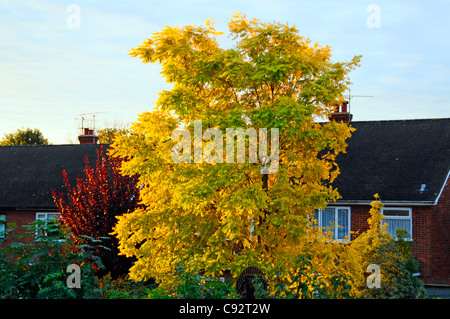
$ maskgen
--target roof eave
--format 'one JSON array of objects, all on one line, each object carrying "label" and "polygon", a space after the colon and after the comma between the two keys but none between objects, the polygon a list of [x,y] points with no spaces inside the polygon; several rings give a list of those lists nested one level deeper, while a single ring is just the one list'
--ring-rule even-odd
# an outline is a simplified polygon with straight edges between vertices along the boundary
[{"label": "roof eave", "polygon": [[0,205],[0,211],[58,211],[58,210],[55,206],[51,207],[15,207],[7,206],[1,207]]},{"label": "roof eave", "polygon": [[438,202],[444,190],[445,186],[446,186],[450,176],[450,170],[449,170],[443,184],[437,197],[434,203],[435,206]]},{"label": "roof eave", "polygon": [[[432,206],[436,205],[436,201],[392,201],[394,200],[388,201],[390,200],[384,201],[382,199],[381,203],[382,202],[384,206]],[[370,200],[337,200],[337,201],[332,204],[334,205],[363,205],[361,206],[369,205],[374,199]]]}]

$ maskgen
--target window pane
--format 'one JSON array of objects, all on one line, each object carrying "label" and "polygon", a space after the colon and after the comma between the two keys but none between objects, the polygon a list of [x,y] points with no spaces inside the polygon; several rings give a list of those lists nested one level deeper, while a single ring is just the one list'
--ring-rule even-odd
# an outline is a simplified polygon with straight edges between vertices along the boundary
[{"label": "window pane", "polygon": [[385,218],[384,222],[388,225],[388,232],[394,237],[396,237],[396,230],[399,228],[404,228],[410,235],[411,233],[410,224],[411,224],[409,219],[391,219]]},{"label": "window pane", "polygon": [[408,217],[409,215],[409,210],[393,210],[389,209],[391,210],[383,210],[383,215],[388,216],[403,216]]},{"label": "window pane", "polygon": [[38,239],[44,236],[54,236],[58,235],[59,223],[59,217],[60,213],[37,213],[36,216],[36,220],[39,220],[42,224],[37,226],[38,230],[36,233],[36,238]]},{"label": "window pane", "polygon": [[317,227],[319,220],[319,211],[320,210],[316,209],[314,211],[313,220],[314,218],[312,225],[313,227]]},{"label": "window pane", "polygon": [[51,213],[47,214],[47,220],[54,220],[59,218],[59,213]]},{"label": "window pane", "polygon": [[6,222],[6,215],[0,215],[0,238],[5,238]]},{"label": "window pane", "polygon": [[322,220],[321,227],[325,227],[324,231],[331,231],[331,235],[334,239],[335,229],[335,209],[333,208],[326,208],[322,213]]},{"label": "window pane", "polygon": [[346,209],[338,209],[338,239],[344,239],[344,237],[349,235],[349,217],[348,210]]}]

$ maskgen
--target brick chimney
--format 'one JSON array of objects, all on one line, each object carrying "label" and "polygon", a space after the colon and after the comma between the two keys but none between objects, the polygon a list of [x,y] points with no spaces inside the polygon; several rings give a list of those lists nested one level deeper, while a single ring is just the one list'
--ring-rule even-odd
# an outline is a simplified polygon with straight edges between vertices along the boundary
[{"label": "brick chimney", "polygon": [[97,144],[100,137],[94,134],[94,130],[92,130],[88,128],[84,128],[84,134],[78,136],[78,137],[80,144]]},{"label": "brick chimney", "polygon": [[333,113],[330,115],[329,120],[333,120],[337,122],[341,122],[348,123],[352,121],[353,115],[349,112],[348,111],[348,102],[344,101],[341,106],[337,105]]}]

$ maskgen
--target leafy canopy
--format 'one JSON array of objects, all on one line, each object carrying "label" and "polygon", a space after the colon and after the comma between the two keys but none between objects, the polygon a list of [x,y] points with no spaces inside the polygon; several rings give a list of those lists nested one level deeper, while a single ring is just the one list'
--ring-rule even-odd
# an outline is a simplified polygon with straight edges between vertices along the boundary
[{"label": "leafy canopy", "polygon": [[26,129],[18,129],[14,132],[10,133],[4,135],[4,137],[0,142],[0,146],[21,145],[48,145],[49,143],[48,139],[45,138],[40,130],[35,128],[35,129],[28,128]]},{"label": "leafy canopy", "polygon": [[[227,268],[236,276],[249,265],[258,266],[264,271],[276,265],[289,265],[305,249],[309,249],[308,217],[314,208],[323,208],[329,202],[339,198],[339,194],[330,184],[340,172],[334,158],[347,147],[345,141],[351,134],[351,129],[347,124],[334,122],[316,123],[317,119],[326,118],[336,104],[341,102],[343,92],[347,89],[349,72],[359,64],[359,56],[354,57],[350,62],[332,62],[330,47],[312,43],[300,35],[295,27],[278,23],[261,23],[256,19],[248,20],[244,14],[236,13],[228,24],[229,35],[235,42],[235,46],[228,49],[219,47],[217,38],[223,34],[215,30],[213,20],[208,20],[201,26],[166,27],[129,52],[132,57],[139,57],[144,63],[159,63],[162,67],[162,75],[174,88],[160,92],[154,111],[142,113],[131,127],[131,135],[117,136],[111,152],[115,156],[124,158],[122,172],[129,175],[139,175],[142,201],[145,207],[119,217],[115,230],[121,252],[126,255],[136,257],[137,261],[130,271],[131,278],[137,280],[153,277],[169,284],[177,266],[184,265],[189,272],[203,272],[207,275],[219,275]],[[245,163],[193,163],[174,163],[171,158],[172,147],[180,141],[170,139],[172,131],[180,126],[188,129],[193,137],[193,120],[202,120],[204,130],[209,127],[218,128],[225,135],[226,128],[279,129],[279,168],[276,174],[261,175],[261,163],[249,163],[247,155]]]},{"label": "leafy canopy", "polygon": [[70,230],[77,240],[81,240],[87,236],[96,240],[103,239],[102,245],[91,244],[95,247],[96,254],[100,256],[105,267],[104,272],[111,272],[113,278],[128,272],[131,261],[122,256],[118,257],[117,239],[109,234],[117,221],[116,216],[124,214],[135,209],[139,200],[139,191],[136,184],[137,177],[122,176],[119,171],[120,165],[120,160],[116,158],[109,158],[102,146],[97,152],[97,160],[94,168],[90,166],[87,155],[85,159],[86,166],[83,170],[83,176],[77,176],[76,185],[71,186],[66,170],[62,174],[66,191],[58,193],[52,190],[54,201],[61,214],[61,223]]}]

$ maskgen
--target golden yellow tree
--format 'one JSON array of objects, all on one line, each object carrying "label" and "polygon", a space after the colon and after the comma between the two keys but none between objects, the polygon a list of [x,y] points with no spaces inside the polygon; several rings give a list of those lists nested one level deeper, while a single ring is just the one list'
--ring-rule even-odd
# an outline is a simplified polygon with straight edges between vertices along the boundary
[{"label": "golden yellow tree", "polygon": [[[236,276],[247,266],[259,266],[264,272],[278,265],[289,265],[304,249],[315,250],[310,244],[309,218],[314,208],[322,208],[340,196],[330,184],[340,172],[334,160],[338,154],[344,151],[352,130],[347,124],[317,120],[327,118],[349,84],[348,73],[360,63],[358,55],[349,62],[332,62],[330,47],[312,43],[300,35],[295,27],[278,23],[261,23],[256,19],[248,20],[244,14],[236,13],[228,24],[230,36],[235,40],[235,47],[228,49],[220,48],[216,39],[223,34],[215,30],[213,20],[207,20],[204,26],[168,27],[154,34],[130,52],[131,56],[140,58],[144,63],[161,63],[163,76],[174,88],[160,93],[154,112],[144,112],[131,127],[131,135],[117,137],[111,151],[112,155],[124,158],[122,169],[123,174],[139,175],[142,202],[146,207],[119,217],[115,230],[123,254],[138,258],[130,273],[132,279],[138,280],[154,277],[164,283],[170,283],[176,267],[182,265],[190,272],[201,272],[214,277],[228,269]],[[245,151],[239,148],[239,139],[234,145],[234,135],[228,135],[227,129],[241,129],[245,133]],[[195,140],[199,129],[195,124],[201,123],[201,140]],[[258,148],[254,148],[252,132],[256,132]],[[180,161],[174,162],[173,154],[182,156]],[[264,167],[275,168],[264,172]]]}]

